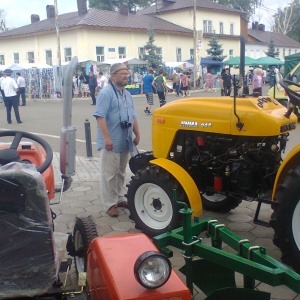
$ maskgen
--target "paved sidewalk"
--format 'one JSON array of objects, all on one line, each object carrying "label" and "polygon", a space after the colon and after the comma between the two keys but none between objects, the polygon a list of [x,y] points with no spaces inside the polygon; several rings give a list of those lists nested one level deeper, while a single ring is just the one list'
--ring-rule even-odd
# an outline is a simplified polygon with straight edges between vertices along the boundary
[{"label": "paved sidewalk", "polygon": [[[92,158],[76,157],[76,174],[73,178],[73,182],[71,188],[63,194],[62,202],[51,207],[57,215],[55,222],[55,230],[61,232],[72,232],[74,224],[74,218],[85,216],[92,215],[96,223],[99,235],[110,235],[114,234],[139,232],[135,227],[134,222],[129,217],[129,212],[127,209],[119,208],[119,218],[109,218],[104,210],[100,199],[99,180],[99,159],[95,157]],[[243,201],[239,207],[226,214],[208,212],[204,212],[202,216],[210,216],[222,223],[239,236],[249,240],[252,244],[266,247],[267,253],[276,259],[280,261],[280,251],[272,244],[273,230],[271,229],[256,225],[252,223],[256,208],[256,203]],[[257,288],[262,291],[266,291],[271,293],[271,299],[284,300],[300,300],[300,296],[284,286],[273,288],[264,284],[257,282]],[[181,251],[175,251],[174,256],[171,261],[176,270],[184,264]],[[57,185],[60,181],[59,160],[59,154],[55,152],[53,162],[55,173],[55,181]],[[271,213],[271,209],[269,205],[263,205],[261,210],[260,219],[268,220]],[[205,299],[204,294],[195,290],[195,299],[200,300]],[[128,167],[126,180],[128,183],[132,174]],[[242,277],[238,275],[236,280],[239,287],[242,283]],[[71,280],[70,285],[75,286],[75,275]],[[59,198],[58,193],[53,202],[56,202]]]}]

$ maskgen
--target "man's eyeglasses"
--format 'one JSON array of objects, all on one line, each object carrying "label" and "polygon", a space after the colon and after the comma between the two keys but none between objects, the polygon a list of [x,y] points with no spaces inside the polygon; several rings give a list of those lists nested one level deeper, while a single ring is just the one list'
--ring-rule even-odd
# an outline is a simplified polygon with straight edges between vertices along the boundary
[{"label": "man's eyeglasses", "polygon": [[127,76],[127,77],[131,75],[127,72],[115,72],[115,74],[118,74],[122,76]]}]

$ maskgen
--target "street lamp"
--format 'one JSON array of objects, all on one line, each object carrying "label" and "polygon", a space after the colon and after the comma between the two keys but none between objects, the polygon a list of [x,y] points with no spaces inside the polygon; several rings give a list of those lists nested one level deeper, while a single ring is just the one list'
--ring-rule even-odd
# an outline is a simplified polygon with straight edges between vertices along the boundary
[{"label": "street lamp", "polygon": [[55,24],[57,39],[57,59],[58,77],[58,88],[61,94],[61,98],[62,96],[62,79],[61,62],[61,57],[60,40],[59,30],[58,13],[57,0],[54,0],[55,12]]}]

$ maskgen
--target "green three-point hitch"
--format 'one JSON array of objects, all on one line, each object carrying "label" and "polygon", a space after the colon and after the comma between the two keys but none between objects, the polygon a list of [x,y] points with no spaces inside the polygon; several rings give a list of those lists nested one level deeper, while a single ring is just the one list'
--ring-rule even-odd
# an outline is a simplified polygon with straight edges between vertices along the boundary
[{"label": "green three-point hitch", "polygon": [[[172,251],[166,246],[172,246],[182,250],[185,261],[185,266],[179,270],[185,274],[188,288],[193,292],[193,284],[202,290],[207,296],[206,300],[221,299],[241,299],[246,300],[250,299],[263,300],[270,299],[270,293],[259,291],[255,289],[255,280],[262,282],[274,287],[281,285],[285,285],[297,293],[300,293],[300,275],[266,254],[266,248],[258,246],[253,246],[247,239],[243,239],[236,235],[226,228],[224,224],[220,224],[215,220],[211,218],[206,218],[200,219],[196,217],[192,223],[192,214],[193,210],[188,207],[186,203],[178,201],[176,202],[183,207],[180,211],[183,221],[183,227],[169,231],[153,238],[153,242],[159,248],[161,252],[170,257],[172,256]],[[237,288],[235,280],[235,272],[242,274],[244,279],[244,286],[241,288]],[[203,243],[201,238],[199,237],[204,231],[211,240],[211,246]],[[223,242],[233,249],[230,253],[221,249]],[[174,199],[176,199],[176,191],[173,192]]]}]

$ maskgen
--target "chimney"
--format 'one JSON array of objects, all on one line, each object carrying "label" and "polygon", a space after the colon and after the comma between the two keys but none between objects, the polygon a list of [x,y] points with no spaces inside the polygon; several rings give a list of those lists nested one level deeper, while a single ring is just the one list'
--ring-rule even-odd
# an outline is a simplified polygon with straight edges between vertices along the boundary
[{"label": "chimney", "polygon": [[176,2],[176,0],[156,0],[156,9],[157,11],[171,4]]},{"label": "chimney", "polygon": [[87,13],[88,12],[87,5],[87,0],[77,0],[78,14],[79,16]]},{"label": "chimney", "polygon": [[35,23],[40,21],[40,19],[39,15],[35,14],[32,14],[31,17],[31,24]]},{"label": "chimney", "polygon": [[259,30],[264,32],[265,30],[265,25],[263,24],[259,24],[258,28]]},{"label": "chimney", "polygon": [[54,5],[47,5],[46,8],[47,15],[47,19],[55,17],[55,10]]},{"label": "chimney", "polygon": [[129,11],[128,4],[126,3],[121,3],[119,9],[120,14],[123,15],[127,16],[129,15]]}]

